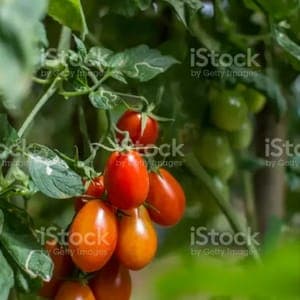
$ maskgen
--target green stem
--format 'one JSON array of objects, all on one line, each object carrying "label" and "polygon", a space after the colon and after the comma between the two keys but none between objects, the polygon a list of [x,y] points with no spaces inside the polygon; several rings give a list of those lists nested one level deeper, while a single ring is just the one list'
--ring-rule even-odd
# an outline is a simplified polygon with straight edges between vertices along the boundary
[{"label": "green stem", "polygon": [[[185,159],[185,164],[188,168],[208,189],[216,201],[217,204],[226,217],[234,232],[237,233],[245,233],[245,229],[243,225],[238,218],[235,212],[231,206],[229,202],[224,199],[223,195],[218,192],[215,188],[209,174],[205,170],[198,162],[194,155],[187,155]],[[245,242],[251,256],[258,262],[261,260],[259,253],[254,244],[252,240],[245,237]]]},{"label": "green stem", "polygon": [[253,227],[251,228],[256,228],[255,211],[255,205],[253,187],[252,183],[252,179],[251,175],[248,171],[244,171],[243,174],[244,190],[245,194],[246,216],[249,226]]},{"label": "green stem", "polygon": [[95,85],[90,88],[80,91],[71,91],[73,92],[64,91],[60,92],[60,96],[61,95],[68,98],[71,97],[73,97],[85,95],[90,93],[96,90],[104,81],[110,77],[110,74],[108,73],[104,75]]},{"label": "green stem", "polygon": [[61,32],[58,47],[58,52],[65,51],[69,49],[70,48],[71,36],[72,32],[70,28],[63,26]]},{"label": "green stem", "polygon": [[42,96],[33,109],[26,119],[21,127],[18,132],[18,136],[21,138],[32,122],[40,110],[52,96],[57,90],[58,83],[61,81],[60,77],[57,77],[52,83],[48,89],[43,96]]}]

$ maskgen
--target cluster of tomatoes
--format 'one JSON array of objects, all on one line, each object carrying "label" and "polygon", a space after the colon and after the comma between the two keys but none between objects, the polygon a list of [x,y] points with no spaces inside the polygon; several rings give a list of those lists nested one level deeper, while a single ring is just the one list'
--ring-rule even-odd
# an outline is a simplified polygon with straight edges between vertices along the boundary
[{"label": "cluster of tomatoes", "polygon": [[[134,148],[121,151],[116,151],[111,154],[107,162],[103,175],[97,177],[86,183],[87,188],[85,195],[75,200],[75,207],[76,213],[69,229],[67,250],[55,241],[48,242],[46,246],[54,263],[54,272],[51,281],[44,284],[40,294],[45,297],[54,298],[58,300],[73,300],[78,299],[93,300],[108,300],[112,299],[125,300],[130,298],[131,292],[131,280],[129,270],[140,270],[149,264],[154,257],[157,249],[157,234],[151,221],[163,226],[172,226],[179,222],[183,215],[185,208],[185,197],[182,187],[168,171],[162,168],[149,171],[143,158],[142,153]],[[117,125],[119,134],[118,139],[121,144],[123,137],[122,132],[129,134],[132,143],[146,146],[157,141],[159,130],[157,121],[152,116],[146,116],[145,123],[142,127],[142,113],[128,110],[120,119]],[[74,268],[77,273],[77,281],[74,277]]]},{"label": "cluster of tomatoes", "polygon": [[230,179],[233,174],[235,169],[234,150],[242,150],[248,147],[252,141],[253,129],[251,117],[251,113],[257,113],[262,110],[266,101],[266,97],[255,90],[247,88],[242,85],[238,85],[235,90],[213,91],[210,96],[209,105],[209,126],[205,127],[197,144],[195,153],[201,163],[207,170],[212,175],[219,179],[219,182],[225,182]]}]

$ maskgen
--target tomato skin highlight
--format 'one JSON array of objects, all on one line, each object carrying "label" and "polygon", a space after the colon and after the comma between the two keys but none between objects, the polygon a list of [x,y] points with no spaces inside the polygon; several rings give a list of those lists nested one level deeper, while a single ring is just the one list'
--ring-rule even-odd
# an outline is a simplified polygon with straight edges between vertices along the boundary
[{"label": "tomato skin highlight", "polygon": [[149,193],[147,198],[147,202],[149,205],[148,209],[150,217],[154,222],[160,225],[165,226],[170,226],[174,225],[178,223],[182,217],[184,213],[186,204],[186,199],[185,194],[181,186],[177,180],[165,169],[161,168],[158,173],[152,171],[149,175],[150,181],[150,186]]},{"label": "tomato skin highlight", "polygon": [[55,300],[96,300],[95,296],[93,295],[92,291],[89,286],[81,284],[80,282],[71,281],[67,281],[63,283],[59,289],[59,290],[54,299]]},{"label": "tomato skin highlight", "polygon": [[129,300],[131,295],[132,285],[131,279],[129,271],[114,258],[113,258],[102,268],[90,282],[90,286],[97,300],[116,300],[114,299],[123,300]]},{"label": "tomato skin highlight", "polygon": [[145,201],[149,190],[149,178],[147,168],[143,159],[138,152],[131,150],[127,152],[116,152],[112,153],[108,160],[104,173],[104,180],[108,195],[108,199],[115,207],[126,210],[138,207]]},{"label": "tomato skin highlight", "polygon": [[69,231],[69,247],[71,256],[73,261],[78,268],[85,272],[93,272],[98,270],[104,266],[111,257],[115,249],[117,240],[117,222],[116,217],[110,208],[101,200],[91,200],[81,209],[75,217]]},{"label": "tomato skin highlight", "polygon": [[147,211],[145,207],[142,206],[138,208],[126,211],[124,212],[126,213],[119,222],[119,237],[115,253],[118,260],[127,268],[131,270],[140,270],[150,263],[154,257],[156,253],[158,241],[157,240],[157,235]]},{"label": "tomato skin highlight", "polygon": [[[134,145],[146,146],[147,145],[154,145],[158,139],[159,133],[159,126],[157,121],[151,117],[147,116],[146,126],[142,134],[142,113],[129,110],[122,115],[117,124],[118,129],[124,131],[128,131],[131,140]],[[117,138],[121,143],[124,138],[124,134],[118,133]]]},{"label": "tomato skin highlight", "polygon": [[51,240],[46,242],[45,247],[49,254],[52,260],[54,265],[52,277],[49,282],[44,282],[42,287],[39,293],[40,296],[47,298],[54,298],[64,277],[67,277],[71,273],[73,268],[73,264],[71,259],[66,249],[59,245],[56,240]]}]

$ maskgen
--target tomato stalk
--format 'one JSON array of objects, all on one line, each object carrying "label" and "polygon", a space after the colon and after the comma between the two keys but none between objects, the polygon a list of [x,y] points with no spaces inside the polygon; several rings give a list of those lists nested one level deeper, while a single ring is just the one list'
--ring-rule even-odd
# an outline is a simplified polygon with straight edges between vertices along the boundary
[{"label": "tomato stalk", "polygon": [[42,96],[33,109],[26,119],[21,127],[18,132],[18,135],[20,138],[23,137],[26,131],[31,124],[38,113],[41,109],[53,95],[54,95],[58,88],[58,84],[59,84],[61,80],[61,76],[57,76],[52,83],[48,89],[43,96]]}]

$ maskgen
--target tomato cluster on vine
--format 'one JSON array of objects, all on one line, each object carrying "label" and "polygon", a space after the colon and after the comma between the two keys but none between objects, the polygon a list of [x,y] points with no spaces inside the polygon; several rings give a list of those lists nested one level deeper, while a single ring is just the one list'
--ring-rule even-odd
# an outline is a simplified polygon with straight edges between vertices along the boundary
[{"label": "tomato cluster on vine", "polygon": [[234,151],[240,151],[248,148],[251,143],[253,135],[253,131],[252,118],[251,114],[260,112],[264,107],[266,100],[265,96],[253,89],[247,88],[243,85],[238,85],[235,89],[225,90],[219,90],[213,89],[210,94],[208,109],[209,121],[209,126],[205,125],[201,133],[201,135],[197,144],[195,154],[200,162],[210,174],[214,176],[222,183],[230,179],[234,173],[235,165]]},{"label": "tomato cluster on vine", "polygon": [[[108,158],[103,174],[89,181],[83,180],[86,187],[85,195],[74,200],[74,205],[76,213],[68,231],[68,248],[60,255],[54,255],[61,246],[53,241],[45,246],[54,262],[54,270],[52,280],[44,284],[40,295],[58,300],[75,299],[106,300],[115,299],[122,300],[130,299],[131,291],[131,279],[129,270],[139,270],[147,266],[154,259],[158,245],[158,238],[153,222],[162,226],[173,226],[181,220],[185,209],[185,194],[180,184],[167,170],[160,168],[153,170],[148,170],[141,151],[135,150],[134,145],[146,147],[157,142],[159,131],[159,126],[156,119],[148,115],[142,117],[143,113],[132,111],[126,111],[117,124],[118,133],[117,137],[119,144],[123,142],[123,131],[129,136],[133,147],[114,151]],[[78,280],[74,275],[74,269]]]}]

